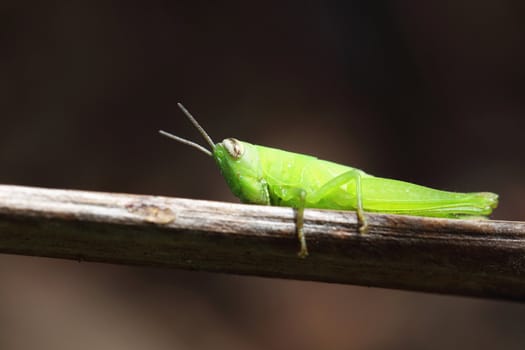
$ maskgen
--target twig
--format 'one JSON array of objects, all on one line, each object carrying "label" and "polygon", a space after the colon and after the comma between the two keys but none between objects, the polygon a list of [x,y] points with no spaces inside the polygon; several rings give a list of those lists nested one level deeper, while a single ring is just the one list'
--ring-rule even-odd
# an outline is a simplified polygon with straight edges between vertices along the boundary
[{"label": "twig", "polygon": [[149,196],[48,189],[2,185],[0,189],[0,253],[29,255],[123,264],[150,265],[275,277],[321,281],[513,300],[525,300],[525,222],[451,220],[389,215],[368,214],[369,233],[362,235],[357,232],[355,212],[306,210],[304,227],[311,256],[305,259],[297,258],[298,243],[295,235],[294,212],[291,208],[271,207]]}]

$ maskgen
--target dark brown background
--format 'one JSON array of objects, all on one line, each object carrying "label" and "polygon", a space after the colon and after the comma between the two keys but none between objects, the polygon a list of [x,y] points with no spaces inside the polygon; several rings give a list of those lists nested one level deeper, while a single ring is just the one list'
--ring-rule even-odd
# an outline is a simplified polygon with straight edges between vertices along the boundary
[{"label": "dark brown background", "polygon": [[[507,0],[439,2],[391,1],[388,5],[366,1],[207,2],[203,1],[96,2],[80,1],[33,2],[8,0],[0,3],[0,183],[235,201],[210,158],[157,135],[159,127],[202,142],[175,106],[179,100],[186,104],[216,141],[231,136],[248,141],[314,155],[364,169],[374,174],[457,191],[490,190],[501,194],[501,204],[493,218],[523,220],[525,200],[524,129],[525,27],[520,2]],[[337,285],[84,263],[0,255],[0,348],[79,349],[208,349],[345,349],[352,348],[385,349],[501,348],[522,349],[525,342],[525,306],[518,304]]]}]

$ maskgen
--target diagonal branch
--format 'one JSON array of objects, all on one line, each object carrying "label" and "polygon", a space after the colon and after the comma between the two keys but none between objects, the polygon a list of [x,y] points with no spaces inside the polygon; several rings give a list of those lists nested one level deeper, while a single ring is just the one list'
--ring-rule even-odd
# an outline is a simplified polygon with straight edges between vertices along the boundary
[{"label": "diagonal branch", "polygon": [[150,265],[264,276],[321,281],[514,300],[525,300],[525,222],[451,220],[375,214],[367,214],[370,227],[368,235],[358,234],[355,212],[306,210],[304,227],[311,255],[306,259],[297,258],[298,242],[295,234],[294,213],[291,208],[269,207],[163,197],[49,189],[0,185],[0,253],[29,255],[123,264]]}]

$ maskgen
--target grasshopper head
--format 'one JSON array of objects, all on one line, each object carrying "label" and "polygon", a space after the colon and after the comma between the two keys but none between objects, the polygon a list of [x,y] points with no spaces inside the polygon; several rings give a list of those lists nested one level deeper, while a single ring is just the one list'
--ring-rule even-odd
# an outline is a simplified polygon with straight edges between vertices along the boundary
[{"label": "grasshopper head", "polygon": [[213,156],[220,169],[223,176],[227,182],[234,195],[241,199],[242,202],[257,204],[269,204],[269,198],[267,185],[263,178],[262,169],[259,160],[257,148],[252,144],[232,138],[228,138],[215,145],[213,152]]},{"label": "grasshopper head", "polygon": [[181,103],[177,103],[179,107],[209,145],[210,149],[204,147],[194,142],[169,133],[161,130],[159,132],[163,135],[168,137],[176,141],[190,146],[214,158],[234,195],[241,199],[242,202],[257,204],[270,204],[267,184],[263,177],[261,165],[259,161],[258,150],[254,145],[231,138],[226,139],[219,143],[215,144],[211,138],[197,121]]}]

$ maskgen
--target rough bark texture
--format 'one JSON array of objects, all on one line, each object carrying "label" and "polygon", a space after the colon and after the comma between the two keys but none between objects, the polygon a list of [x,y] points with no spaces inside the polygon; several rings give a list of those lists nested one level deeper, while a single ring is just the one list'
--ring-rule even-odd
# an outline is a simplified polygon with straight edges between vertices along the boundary
[{"label": "rough bark texture", "polygon": [[368,235],[358,234],[355,212],[305,210],[305,227],[310,254],[305,260],[297,257],[298,243],[295,233],[294,212],[291,208],[269,207],[163,197],[35,188],[15,186],[0,186],[0,253],[17,254],[125,264],[147,265],[331,282],[513,300],[525,300],[525,222],[451,220],[391,215],[367,214],[370,226]]}]

